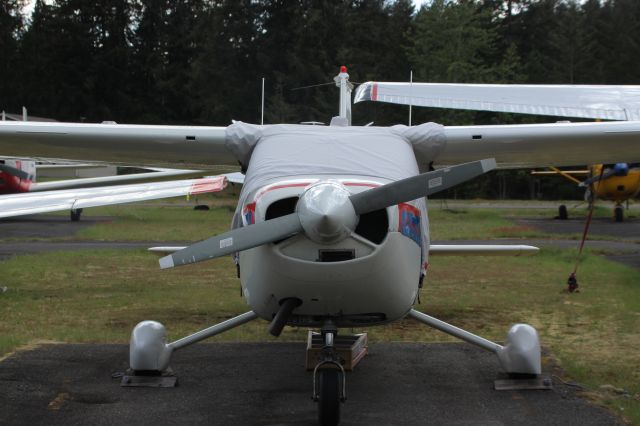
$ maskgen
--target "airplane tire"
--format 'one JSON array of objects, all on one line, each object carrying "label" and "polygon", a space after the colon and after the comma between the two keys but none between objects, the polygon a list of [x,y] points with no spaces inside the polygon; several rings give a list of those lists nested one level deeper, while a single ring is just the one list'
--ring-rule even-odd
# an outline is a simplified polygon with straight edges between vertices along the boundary
[{"label": "airplane tire", "polygon": [[81,216],[83,209],[79,208],[81,209],[74,209],[70,210],[70,220],[74,222],[80,221]]},{"label": "airplane tire", "polygon": [[614,216],[615,222],[623,222],[624,218],[624,212],[622,206],[616,206],[614,209]]},{"label": "airplane tire", "polygon": [[326,426],[339,424],[340,420],[340,371],[336,369],[323,369],[319,371],[319,389],[318,412],[320,425]]},{"label": "airplane tire", "polygon": [[194,206],[194,210],[199,211],[206,211],[210,210],[209,206],[205,204],[201,204]]},{"label": "airplane tire", "polygon": [[567,220],[568,218],[568,211],[566,205],[560,205],[558,209],[558,218],[561,220]]}]

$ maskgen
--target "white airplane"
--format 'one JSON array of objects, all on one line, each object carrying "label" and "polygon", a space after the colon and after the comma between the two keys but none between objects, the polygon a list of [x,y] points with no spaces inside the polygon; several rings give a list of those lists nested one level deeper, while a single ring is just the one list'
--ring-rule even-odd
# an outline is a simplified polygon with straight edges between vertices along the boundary
[{"label": "white airplane", "polygon": [[0,218],[11,217],[64,210],[69,210],[71,221],[79,221],[84,208],[118,204],[188,195],[195,195],[212,192],[218,192],[226,187],[227,181],[236,181],[235,174],[229,174],[201,179],[189,179],[158,181],[165,179],[173,179],[177,177],[202,176],[206,171],[185,169],[149,168],[149,172],[107,176],[79,178],[42,182],[36,182],[36,170],[98,168],[96,164],[39,164],[32,159],[6,158],[0,161],[0,194],[9,194],[0,196]]},{"label": "white airplane", "polygon": [[[242,293],[249,307],[247,312],[178,340],[168,343],[164,326],[156,321],[142,321],[133,330],[130,343],[130,369],[140,372],[160,372],[167,369],[174,351],[259,318],[269,321],[270,334],[279,335],[285,325],[320,328],[325,346],[314,371],[313,390],[321,424],[338,424],[345,393],[345,374],[334,343],[338,328],[374,326],[409,317],[495,353],[506,373],[537,375],[541,373],[539,337],[533,326],[517,323],[508,331],[505,345],[498,344],[413,309],[425,275],[430,254],[480,254],[536,253],[535,247],[475,246],[435,247],[430,245],[426,197],[502,165],[567,165],[594,162],[639,161],[640,151],[640,122],[446,127],[432,123],[415,126],[367,127],[350,126],[350,86],[345,68],[335,79],[341,91],[340,114],[329,126],[284,125],[253,125],[237,122],[227,127],[157,126],[57,123],[0,123],[0,151],[13,155],[33,152],[65,158],[78,158],[89,154],[102,161],[170,162],[200,164],[240,163],[246,174],[231,231],[184,248],[164,248],[173,253],[159,260],[164,269],[233,254],[239,270]],[[432,170],[433,164],[459,165]]]}]

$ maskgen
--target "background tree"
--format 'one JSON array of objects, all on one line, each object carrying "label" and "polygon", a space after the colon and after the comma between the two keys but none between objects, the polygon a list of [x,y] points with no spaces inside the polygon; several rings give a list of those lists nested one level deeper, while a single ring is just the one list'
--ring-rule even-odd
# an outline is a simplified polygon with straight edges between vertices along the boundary
[{"label": "background tree", "polygon": [[3,52],[0,56],[0,94],[5,101],[0,107],[7,109],[17,110],[20,106],[17,100],[17,86],[20,80],[20,76],[18,60],[19,41],[22,36],[24,28],[24,22],[21,11],[25,3],[25,0],[6,0],[0,3],[0,52]]}]

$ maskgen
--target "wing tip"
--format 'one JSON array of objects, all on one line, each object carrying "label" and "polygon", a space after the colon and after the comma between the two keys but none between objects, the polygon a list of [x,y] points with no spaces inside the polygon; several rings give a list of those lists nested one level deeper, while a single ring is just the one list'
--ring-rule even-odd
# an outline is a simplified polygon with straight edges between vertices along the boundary
[{"label": "wing tip", "polygon": [[172,268],[174,267],[174,263],[173,258],[170,254],[169,256],[166,256],[159,259],[159,264],[161,269],[165,269]]},{"label": "wing tip", "polygon": [[481,160],[481,162],[482,168],[485,173],[494,169],[497,168],[497,164],[495,158],[488,158],[490,159],[485,159]]}]

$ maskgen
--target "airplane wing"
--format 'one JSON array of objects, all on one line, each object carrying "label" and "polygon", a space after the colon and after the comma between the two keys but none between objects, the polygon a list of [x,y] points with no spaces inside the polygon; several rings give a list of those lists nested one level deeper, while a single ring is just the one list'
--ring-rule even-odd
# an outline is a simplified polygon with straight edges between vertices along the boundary
[{"label": "airplane wing", "polygon": [[470,161],[489,156],[495,157],[500,168],[513,167],[528,168],[550,166],[570,166],[586,164],[628,162],[640,162],[640,121],[615,122],[565,123],[518,125],[460,126],[448,126],[443,128],[446,144],[435,157],[436,163],[444,165]]},{"label": "airplane wing", "polygon": [[[528,256],[535,255],[540,251],[537,247],[526,245],[478,245],[448,244],[444,245],[440,244],[431,244],[429,248],[430,255],[441,256]],[[160,255],[172,254],[186,248],[186,246],[159,246],[148,248],[148,251]]]},{"label": "airplane wing", "polygon": [[96,188],[72,189],[10,195],[0,197],[0,218],[64,210],[73,210],[91,207],[119,204],[188,195],[194,195],[220,191],[226,187],[227,177],[223,175],[201,179],[192,179],[149,183],[112,186]]},{"label": "airplane wing", "polygon": [[[431,244],[429,248],[429,254],[437,256],[528,256],[537,254],[540,250],[536,247],[527,245],[474,245],[452,244],[443,245],[437,244]],[[153,248],[157,250],[148,249],[151,251],[160,251],[159,248]]]},{"label": "airplane wing", "polygon": [[225,146],[225,127],[104,124],[30,122],[17,122],[1,121],[0,126],[0,151],[3,156],[36,157],[44,157],[101,161],[112,163],[159,165],[167,164],[187,168],[216,164],[230,164],[237,165],[237,161]]},{"label": "airplane wing", "polygon": [[149,126],[98,124],[15,122],[0,122],[0,152],[10,155],[52,156],[140,164],[238,164],[232,150],[249,153],[264,132],[281,133],[291,132],[291,137],[304,137],[306,133],[321,132],[335,132],[383,134],[389,137],[403,137],[412,145],[420,167],[425,170],[432,161],[441,166],[457,164],[492,157],[496,159],[499,167],[527,167],[566,166],[601,163],[640,162],[640,121],[619,122],[473,126],[441,126],[428,123],[419,126],[367,127],[348,127],[289,125],[251,126],[240,122],[227,127]]},{"label": "airplane wing", "polygon": [[157,168],[150,172],[88,178],[76,178],[64,180],[32,183],[29,187],[29,192],[38,192],[65,189],[78,188],[95,187],[126,183],[150,181],[154,181],[177,177],[192,177],[201,176],[207,172],[200,170],[170,169],[161,169]]},{"label": "airplane wing", "polygon": [[[563,173],[570,175],[579,175],[583,176],[585,175],[589,175],[590,171],[588,170],[562,170],[562,174]],[[531,174],[534,175],[559,175],[558,171],[552,170],[550,171],[532,171]]]},{"label": "airplane wing", "polygon": [[360,85],[356,92],[354,102],[373,101],[428,107],[491,111],[500,112],[613,120],[640,120],[640,85],[528,85],[506,84],[465,84],[386,82],[367,82]]}]

